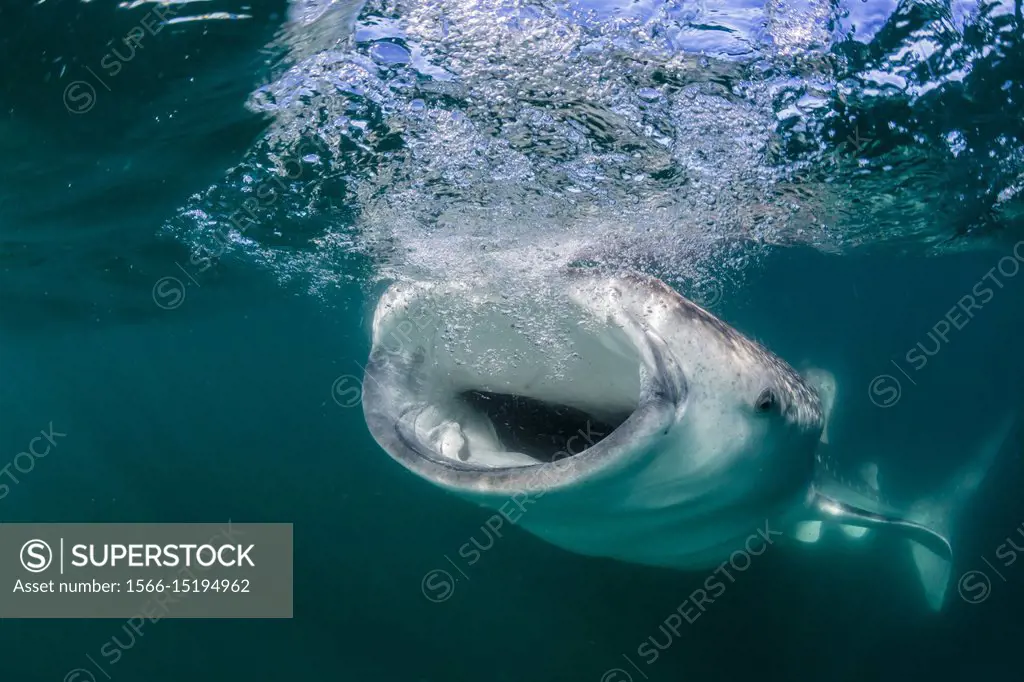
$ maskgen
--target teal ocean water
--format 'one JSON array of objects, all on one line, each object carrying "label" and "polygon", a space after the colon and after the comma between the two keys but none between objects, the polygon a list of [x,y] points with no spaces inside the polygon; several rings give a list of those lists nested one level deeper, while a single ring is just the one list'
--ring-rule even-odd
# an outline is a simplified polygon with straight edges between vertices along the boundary
[{"label": "teal ocean water", "polygon": [[[529,2],[48,2],[2,5],[0,36],[7,75],[0,89],[3,166],[0,190],[0,469],[0,520],[7,522],[291,522],[295,529],[293,620],[159,620],[134,631],[118,620],[1,620],[2,679],[23,681],[364,679],[401,682],[809,680],[961,680],[1019,676],[1024,592],[1024,461],[1024,362],[1019,341],[1024,328],[1022,17],[1019,3]],[[495,532],[491,513],[433,487],[395,463],[368,433],[359,399],[375,304],[390,281],[443,280],[528,293],[570,262],[626,267],[654,274],[800,369],[823,367],[834,373],[839,391],[828,438],[840,475],[862,489],[865,463],[877,464],[879,490],[903,507],[944,489],[981,449],[996,446],[995,463],[954,523],[952,580],[941,612],[930,611],[901,542],[879,531],[857,542],[775,545],[723,581],[722,594],[696,611],[684,606],[709,576],[569,554],[508,523]],[[45,457],[14,461],[29,441],[47,428],[65,434]]]}]

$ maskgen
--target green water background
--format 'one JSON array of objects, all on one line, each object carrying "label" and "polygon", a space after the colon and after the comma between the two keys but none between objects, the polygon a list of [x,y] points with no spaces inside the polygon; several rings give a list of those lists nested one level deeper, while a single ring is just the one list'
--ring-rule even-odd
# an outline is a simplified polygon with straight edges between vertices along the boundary
[{"label": "green water background", "polygon": [[[287,622],[159,621],[133,637],[118,621],[0,621],[6,679],[54,681],[78,666],[125,680],[332,678],[388,680],[597,680],[627,654],[654,680],[779,679],[959,679],[1014,670],[1024,575],[1009,566],[985,603],[967,604],[952,586],[947,609],[941,616],[928,615],[899,544],[876,535],[867,549],[773,550],[760,557],[649,666],[635,652],[664,620],[706,577],[573,556],[515,529],[491,539],[483,527],[489,515],[408,475],[371,441],[358,408],[341,408],[330,390],[337,376],[355,373],[367,354],[370,301],[354,286],[324,306],[238,264],[226,262],[219,282],[189,289],[182,306],[130,322],[1,332],[0,453],[14,454],[48,422],[68,436],[0,501],[4,521],[286,521],[295,523],[295,618]],[[1024,366],[1018,345],[1024,274],[1004,280],[1004,288],[909,381],[892,368],[1004,254],[998,251],[928,259],[901,257],[842,258],[805,251],[781,251],[737,290],[726,283],[715,311],[795,363],[810,361],[837,372],[841,397],[831,438],[846,464],[878,461],[887,492],[910,499],[939,486],[1007,411],[1019,413]],[[1024,521],[1019,488],[1021,443],[1016,435],[958,531],[955,576],[974,568]],[[895,373],[903,382],[900,401],[884,410],[871,402],[867,385],[880,373]],[[421,587],[424,575],[443,568],[459,581],[443,603],[430,602]],[[487,548],[472,566],[457,551],[472,540]],[[113,663],[99,651],[116,636],[121,656]]]}]

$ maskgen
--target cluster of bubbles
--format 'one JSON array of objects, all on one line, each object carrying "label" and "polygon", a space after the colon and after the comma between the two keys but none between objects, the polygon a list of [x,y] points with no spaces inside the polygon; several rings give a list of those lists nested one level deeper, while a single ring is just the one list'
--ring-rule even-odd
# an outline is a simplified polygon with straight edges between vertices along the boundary
[{"label": "cluster of bubbles", "polygon": [[[852,4],[768,2],[753,8],[702,2],[524,2],[520,0],[402,0],[366,3],[301,2],[278,45],[281,61],[272,81],[252,94],[249,107],[273,118],[271,129],[223,184],[196,198],[171,228],[186,239],[200,244],[224,205],[237,204],[268,176],[281,175],[290,158],[298,171],[263,218],[233,244],[287,279],[302,276],[315,294],[340,280],[451,279],[492,284],[496,290],[543,292],[560,268],[582,264],[637,268],[665,278],[691,294],[712,280],[739,283],[743,269],[764,245],[800,242],[828,250],[909,237],[924,243],[949,238],[949,225],[935,226],[925,219],[927,188],[950,179],[939,171],[946,156],[970,153],[967,135],[950,124],[937,145],[917,131],[919,110],[901,119],[876,113],[877,103],[909,105],[936,97],[986,53],[957,42],[970,22],[996,26],[997,19],[980,14],[960,16],[897,9],[874,38],[864,36],[866,21]],[[514,323],[529,327],[536,306],[508,304]],[[1005,158],[1022,156],[1020,139],[1003,136]],[[998,202],[1012,203],[1020,177],[1000,187]],[[868,56],[853,49],[869,39],[885,49]]]}]

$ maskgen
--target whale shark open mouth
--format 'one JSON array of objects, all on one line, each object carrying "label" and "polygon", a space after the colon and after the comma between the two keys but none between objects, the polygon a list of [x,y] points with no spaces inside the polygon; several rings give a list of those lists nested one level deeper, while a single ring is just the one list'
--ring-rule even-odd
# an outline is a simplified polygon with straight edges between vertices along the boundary
[{"label": "whale shark open mouth", "polygon": [[[481,454],[480,463],[493,463],[497,465],[531,465],[540,462],[549,463],[578,454],[587,448],[594,446],[628,420],[632,411],[601,417],[570,405],[552,403],[522,395],[471,390],[462,393],[459,398],[492,426],[494,439],[503,449],[487,451]],[[459,452],[460,460],[469,461],[474,454],[468,447]]]},{"label": "whale shark open mouth", "polygon": [[390,454],[408,467],[440,483],[465,487],[467,481],[490,480],[486,485],[523,484],[514,480],[524,471],[543,469],[544,486],[556,485],[558,478],[602,467],[662,429],[673,416],[685,392],[681,374],[655,338],[620,299],[581,295],[570,287],[555,301],[532,301],[512,312],[506,296],[448,283],[403,285],[387,291],[374,322],[374,348],[365,372],[363,406],[371,432]]}]

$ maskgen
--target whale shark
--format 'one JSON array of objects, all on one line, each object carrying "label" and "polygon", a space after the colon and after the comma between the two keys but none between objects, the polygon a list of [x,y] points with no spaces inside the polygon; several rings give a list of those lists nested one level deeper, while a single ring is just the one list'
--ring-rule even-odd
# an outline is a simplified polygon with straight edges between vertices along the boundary
[{"label": "whale shark", "polygon": [[953,552],[946,535],[904,513],[865,504],[828,481],[819,454],[831,397],[822,382],[803,376],[775,354],[655,278],[632,271],[605,272],[599,268],[568,268],[511,304],[502,290],[471,282],[397,282],[383,293],[373,316],[371,353],[365,368],[362,403],[368,429],[382,449],[412,473],[464,499],[505,514],[518,508],[516,523],[537,537],[574,553],[689,571],[713,567],[742,547],[756,529],[798,537],[809,522],[898,533],[939,562],[951,562]]}]

